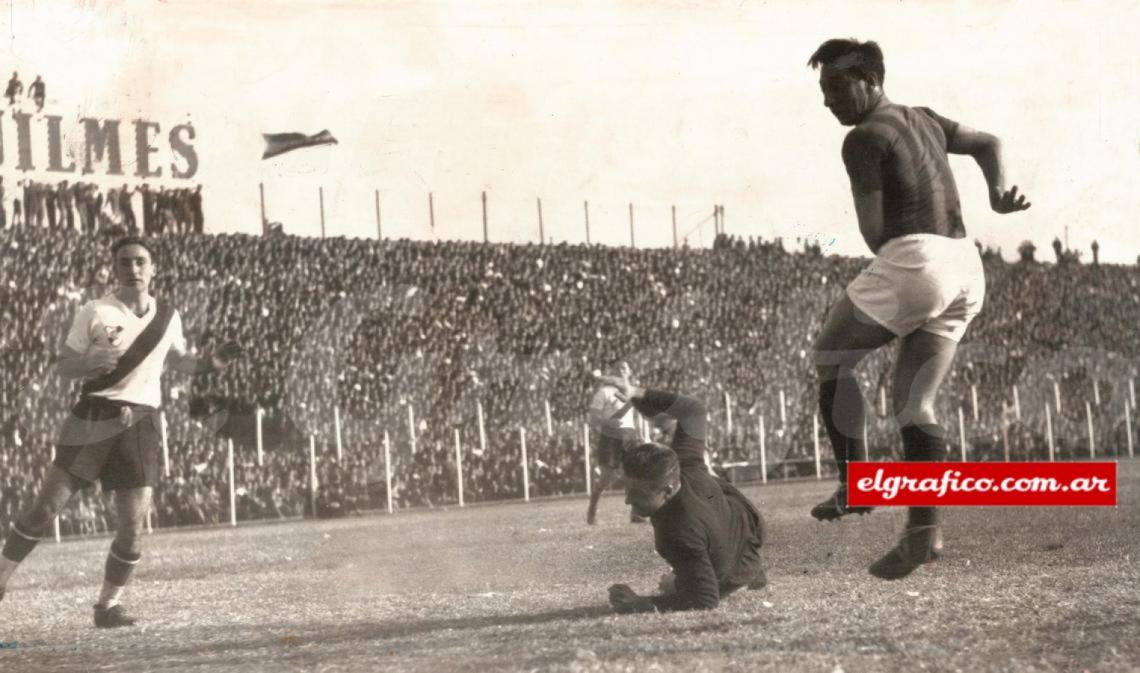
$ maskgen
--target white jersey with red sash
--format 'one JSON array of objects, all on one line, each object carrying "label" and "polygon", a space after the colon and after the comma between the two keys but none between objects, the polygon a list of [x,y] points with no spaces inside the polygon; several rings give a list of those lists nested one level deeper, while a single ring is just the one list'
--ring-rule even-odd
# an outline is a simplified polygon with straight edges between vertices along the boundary
[{"label": "white jersey with red sash", "polygon": [[[74,319],[65,345],[78,353],[87,354],[96,350],[110,350],[120,357],[120,366],[108,375],[85,380],[83,386],[84,396],[93,396],[121,402],[157,408],[161,403],[160,380],[165,359],[170,351],[181,354],[187,350],[180,316],[176,309],[163,306],[154,298],[147,313],[140,318],[112,293],[83,305]],[[165,328],[160,335],[152,328],[146,345],[150,348],[130,348],[156,318],[165,321]]]}]

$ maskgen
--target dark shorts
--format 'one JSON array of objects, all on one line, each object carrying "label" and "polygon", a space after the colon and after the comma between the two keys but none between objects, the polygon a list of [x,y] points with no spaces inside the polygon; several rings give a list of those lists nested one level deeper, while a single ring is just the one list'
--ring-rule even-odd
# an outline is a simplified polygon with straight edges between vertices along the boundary
[{"label": "dark shorts", "polygon": [[614,442],[600,441],[594,450],[595,464],[601,468],[616,470],[621,468],[623,452],[620,442]]},{"label": "dark shorts", "polygon": [[[158,412],[153,408],[89,398],[85,398],[76,405],[62,427],[53,464],[77,478],[87,482],[100,481],[104,491],[138,488],[157,485],[161,445]],[[123,417],[123,407],[130,407],[129,420]]]}]

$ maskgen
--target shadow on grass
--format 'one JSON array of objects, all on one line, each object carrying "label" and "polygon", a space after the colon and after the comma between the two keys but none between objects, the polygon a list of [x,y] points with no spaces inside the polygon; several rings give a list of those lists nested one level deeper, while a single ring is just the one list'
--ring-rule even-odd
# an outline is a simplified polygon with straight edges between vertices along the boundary
[{"label": "shadow on grass", "polygon": [[[66,647],[47,645],[28,648],[25,653],[47,654],[56,650],[78,652],[97,649],[126,650],[150,659],[205,660],[221,657],[240,659],[265,656],[265,650],[281,650],[274,656],[289,659],[292,653],[309,659],[314,653],[313,647],[334,649],[340,645],[379,646],[385,641],[413,640],[438,633],[455,632],[457,638],[475,638],[475,633],[463,633],[512,626],[526,626],[596,619],[613,615],[612,609],[604,604],[530,613],[476,616],[392,622],[351,622],[295,624],[289,623],[212,625],[195,628],[181,634],[164,632],[159,626],[141,643],[133,639]],[[127,630],[122,635],[134,635],[137,631]]]}]

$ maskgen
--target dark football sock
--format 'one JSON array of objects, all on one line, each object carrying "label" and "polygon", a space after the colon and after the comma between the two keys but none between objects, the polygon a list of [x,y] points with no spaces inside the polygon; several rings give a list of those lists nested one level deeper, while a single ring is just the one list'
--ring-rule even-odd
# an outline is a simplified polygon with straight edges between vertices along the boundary
[{"label": "dark football sock", "polygon": [[[909,424],[900,428],[904,447],[904,456],[907,461],[922,462],[939,462],[945,460],[947,453],[947,446],[945,432],[939,424],[925,424],[917,425]],[[933,507],[910,507],[908,514],[908,527],[934,525],[938,523],[937,509]]]},{"label": "dark football sock", "polygon": [[32,533],[16,522],[11,528],[2,553],[5,558],[15,563],[20,563],[26,558],[41,540],[41,535]]},{"label": "dark football sock", "polygon": [[821,414],[834,454],[839,474],[840,483],[845,484],[847,480],[847,463],[851,461],[866,461],[866,448],[863,437],[866,409],[862,393],[855,378],[851,376],[841,376],[837,378],[820,382],[819,401]]}]

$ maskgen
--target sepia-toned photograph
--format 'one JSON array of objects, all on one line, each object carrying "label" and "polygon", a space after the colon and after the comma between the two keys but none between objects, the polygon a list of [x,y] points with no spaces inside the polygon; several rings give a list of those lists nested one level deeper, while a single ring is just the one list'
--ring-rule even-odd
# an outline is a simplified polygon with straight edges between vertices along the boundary
[{"label": "sepia-toned photograph", "polygon": [[0,672],[434,672],[1129,673],[1140,669],[1140,434],[1136,400],[1140,363],[1140,5],[1130,0],[585,0],[6,0],[0,13],[0,515]]}]

